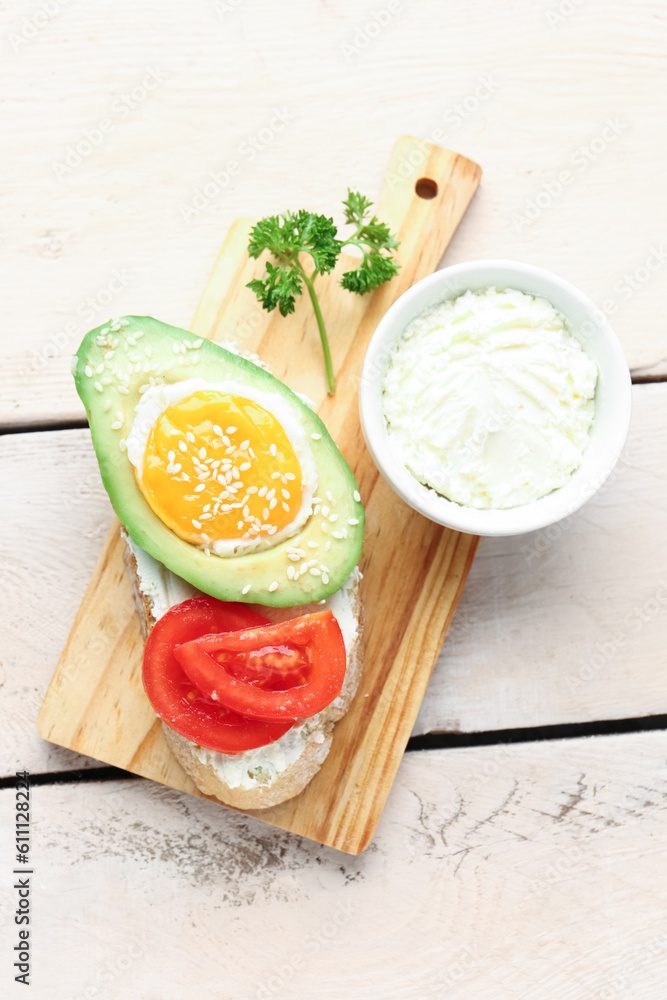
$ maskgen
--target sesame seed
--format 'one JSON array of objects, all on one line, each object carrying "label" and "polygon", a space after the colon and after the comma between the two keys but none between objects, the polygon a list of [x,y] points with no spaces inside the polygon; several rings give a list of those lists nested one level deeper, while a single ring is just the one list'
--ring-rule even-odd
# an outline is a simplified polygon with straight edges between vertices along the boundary
[{"label": "sesame seed", "polygon": [[122,394],[129,394],[129,390],[128,387],[123,384],[119,384],[117,387],[117,391]]},{"label": "sesame seed", "polygon": [[353,526],[359,524],[359,520],[355,518],[349,518],[347,522],[349,526],[350,525]]},{"label": "sesame seed", "polygon": [[290,472],[286,472],[284,478],[287,480],[293,481],[295,478],[295,474],[294,474]]},{"label": "sesame seed", "polygon": [[295,575],[295,568],[291,565],[287,567],[287,577],[289,580],[293,580]]},{"label": "sesame seed", "polygon": [[247,594],[250,590],[252,586],[252,584],[246,584],[242,589],[242,595],[243,595]]},{"label": "sesame seed", "polygon": [[251,467],[251,463],[249,462],[243,462],[239,467],[240,471],[248,471]]},{"label": "sesame seed", "polygon": [[268,487],[264,486],[259,489],[258,494],[259,497],[265,497],[268,489]]},{"label": "sesame seed", "polygon": [[168,453],[168,459],[170,462],[174,462],[175,458],[175,454],[174,450],[169,450]]},{"label": "sesame seed", "polygon": [[277,449],[275,443],[271,443],[270,447],[269,448],[269,452],[272,457],[276,457],[277,453]]},{"label": "sesame seed", "polygon": [[243,517],[247,519],[250,515],[250,511],[248,506],[246,504],[243,509]]},{"label": "sesame seed", "polygon": [[356,489],[353,493],[353,497],[356,502],[360,502],[361,498],[359,493]]},{"label": "sesame seed", "polygon": [[231,435],[237,432],[237,427],[233,425],[229,425],[226,429],[225,433],[228,435]]},{"label": "sesame seed", "polygon": [[209,512],[212,504],[208,503],[202,508],[202,512],[205,513]]},{"label": "sesame seed", "polygon": [[308,541],[307,544],[309,548],[318,548],[318,543],[314,541]]},{"label": "sesame seed", "polygon": [[90,378],[93,374],[93,369],[88,365],[86,365],[84,371],[85,371],[85,375]]},{"label": "sesame seed", "polygon": [[195,443],[195,436],[191,431],[187,431],[189,432],[186,432],[186,436],[187,440],[191,443]]},{"label": "sesame seed", "polygon": [[309,571],[311,576],[312,575],[318,577],[316,576],[321,576],[321,571],[316,567],[311,567]]},{"label": "sesame seed", "polygon": [[107,399],[104,404],[104,412],[108,412],[111,407],[111,400]]},{"label": "sesame seed", "polygon": [[321,507],[321,512],[323,516],[328,517],[328,516],[330,512],[330,508],[326,505],[325,505]]},{"label": "sesame seed", "polygon": [[[287,512],[291,511],[290,510],[289,504],[283,500],[282,504],[282,508]],[[277,502],[272,500],[270,504],[273,504]]]},{"label": "sesame seed", "polygon": [[284,499],[290,499],[290,492],[285,489],[281,489],[281,494]]},{"label": "sesame seed", "polygon": [[121,438],[119,442],[119,447],[122,452],[125,452],[127,447],[127,443],[125,438]]},{"label": "sesame seed", "polygon": [[248,449],[250,443],[249,440],[244,440],[239,446],[239,450],[244,451]]},{"label": "sesame seed", "polygon": [[344,537],[342,532],[338,531],[333,531],[332,534],[333,537],[339,540],[343,538]]},{"label": "sesame seed", "polygon": [[311,439],[316,441],[321,439],[321,434],[317,433],[312,433],[311,435]]},{"label": "sesame seed", "polygon": [[243,522],[242,520],[237,522],[237,530],[239,530],[239,531],[244,528],[244,520]]},{"label": "sesame seed", "polygon": [[281,473],[279,472],[273,472],[271,475],[271,479],[273,480],[281,478]]},{"label": "sesame seed", "polygon": [[[269,503],[269,507],[271,511],[272,510],[277,506],[277,502],[278,502],[276,498],[272,498]],[[289,510],[289,506],[285,509]]]},{"label": "sesame seed", "polygon": [[247,493],[252,495],[258,492],[258,488],[255,486],[249,486],[247,489]]},{"label": "sesame seed", "polygon": [[328,519],[330,523],[335,523],[338,519],[339,514],[331,514]]},{"label": "sesame seed", "polygon": [[192,348],[196,349],[200,348],[204,340],[200,339],[196,339],[192,344]]},{"label": "sesame seed", "polygon": [[324,521],[321,525],[321,529],[324,534],[328,534],[328,524]]},{"label": "sesame seed", "polygon": [[181,452],[185,453],[188,449],[187,448],[187,444],[182,440],[178,441],[178,446]]},{"label": "sesame seed", "polygon": [[298,562],[301,558],[300,554],[297,552],[288,552],[288,559],[292,561],[293,562]]},{"label": "sesame seed", "polygon": [[332,541],[328,540],[325,545],[325,552],[327,552],[330,550],[331,546],[331,542]]},{"label": "sesame seed", "polygon": [[218,425],[213,425],[213,429],[215,434],[221,437],[223,436],[223,432],[221,427]]},{"label": "sesame seed", "polygon": [[146,346],[144,349],[145,356],[148,358],[152,358],[152,350],[150,346]]},{"label": "sesame seed", "polygon": [[201,460],[205,459],[207,454],[206,449],[205,447],[201,447],[198,453],[200,461]]},{"label": "sesame seed", "polygon": [[[103,387],[101,383],[99,381],[95,381],[94,383],[94,387],[99,393],[103,392]],[[121,388],[120,386],[119,389]]]},{"label": "sesame seed", "polygon": [[202,528],[202,524],[198,520],[194,519],[192,519],[192,524],[196,529],[200,529]]},{"label": "sesame seed", "polygon": [[194,492],[199,493],[205,490],[206,488],[205,483],[201,483],[194,487]]},{"label": "sesame seed", "polygon": [[122,421],[114,421],[111,425],[111,429],[115,430],[119,430],[122,426]]},{"label": "sesame seed", "polygon": [[331,492],[327,490],[326,494],[326,498],[330,503],[334,502],[333,496]]},{"label": "sesame seed", "polygon": [[209,513],[202,513],[200,516],[200,520],[205,520],[212,519],[213,514]]},{"label": "sesame seed", "polygon": [[267,500],[272,500],[275,496],[276,492],[275,488],[271,488],[267,493],[266,496]]},{"label": "sesame seed", "polygon": [[270,591],[268,592],[273,592],[278,589],[279,585],[277,581],[273,581],[275,582],[272,582],[268,589]]}]

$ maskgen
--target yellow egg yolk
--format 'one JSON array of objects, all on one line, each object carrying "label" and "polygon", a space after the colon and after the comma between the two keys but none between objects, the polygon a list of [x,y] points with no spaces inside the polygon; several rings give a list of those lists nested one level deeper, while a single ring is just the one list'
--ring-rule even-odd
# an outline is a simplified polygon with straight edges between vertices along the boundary
[{"label": "yellow egg yolk", "polygon": [[139,486],[149,505],[162,522],[187,542],[204,545],[220,540],[255,540],[272,536],[290,523],[300,510],[302,496],[301,466],[283,428],[270,411],[249,399],[212,390],[202,390],[166,408],[153,426],[148,436]]}]

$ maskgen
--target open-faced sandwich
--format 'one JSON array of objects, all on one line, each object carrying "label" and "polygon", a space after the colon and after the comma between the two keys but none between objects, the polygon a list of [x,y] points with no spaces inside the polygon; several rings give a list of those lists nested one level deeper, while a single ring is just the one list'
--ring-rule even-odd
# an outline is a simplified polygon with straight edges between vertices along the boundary
[{"label": "open-faced sandwich", "polygon": [[365,518],[354,476],[319,418],[305,400],[256,363],[190,333],[146,317],[124,317],[87,333],[72,364],[76,385],[87,412],[103,482],[122,525],[135,600],[146,640],[143,674],[146,693],[162,723],[171,751],[202,791],[238,808],[266,808],[297,795],[318,771],[330,748],[333,725],[348,709],[361,675],[361,613],[358,566]]}]

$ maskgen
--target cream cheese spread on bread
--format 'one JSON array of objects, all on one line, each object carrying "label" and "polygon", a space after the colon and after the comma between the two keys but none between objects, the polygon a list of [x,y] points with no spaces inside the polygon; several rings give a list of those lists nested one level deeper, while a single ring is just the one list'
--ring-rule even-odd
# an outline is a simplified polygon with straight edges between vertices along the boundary
[{"label": "cream cheese spread on bread", "polygon": [[[320,713],[294,726],[278,740],[270,744],[235,755],[224,754],[198,746],[194,752],[200,762],[211,767],[219,778],[230,788],[252,789],[269,784],[297,762],[311,744],[324,742],[334,722],[344,714],[353,696],[359,678],[357,670],[351,669],[360,637],[360,624],[358,590],[362,573],[355,567],[341,589],[321,603],[289,608],[260,608],[262,614],[274,621],[287,620],[313,611],[331,610],[341,629],[347,656],[347,669],[343,688],[335,700]],[[135,584],[144,605],[145,612],[151,614],[146,631],[174,605],[193,597],[201,596],[201,592],[174,574],[143,550],[123,531],[124,540],[135,561]]]}]

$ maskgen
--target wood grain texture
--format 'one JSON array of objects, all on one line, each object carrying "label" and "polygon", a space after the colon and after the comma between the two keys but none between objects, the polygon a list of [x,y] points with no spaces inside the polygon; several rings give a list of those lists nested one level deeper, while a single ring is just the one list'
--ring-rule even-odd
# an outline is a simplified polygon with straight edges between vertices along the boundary
[{"label": "wood grain texture", "polygon": [[[355,854],[369,843],[404,750],[432,670],[474,556],[478,539],[449,531],[426,520],[401,503],[378,474],[365,447],[358,418],[357,391],[366,346],[380,318],[402,291],[434,269],[479,183],[480,167],[458,155],[404,136],[394,145],[379,206],[403,240],[397,255],[402,268],[397,278],[369,296],[353,297],[333,281],[323,282],[321,305],[328,327],[338,391],[328,398],[310,304],[302,297],[293,316],[260,315],[243,341],[244,348],[258,352],[277,376],[312,399],[357,477],[367,517],[362,557],[364,622],[364,677],[352,708],[335,729],[332,749],[323,767],[301,795],[280,806],[260,812],[264,820]],[[121,543],[116,524],[110,532],[37,720],[40,734],[50,741],[182,789],[195,790],[169,752],[142,688],[140,670],[142,645],[123,565]],[[195,316],[193,331],[218,341],[227,341],[257,303],[245,283],[264,271],[264,262],[251,261],[246,252],[248,222],[233,226]],[[400,164],[415,155],[420,175],[437,182],[439,194],[426,202],[415,193],[414,171],[401,175]]]},{"label": "wood grain texture", "polygon": [[[292,0],[290,18],[272,1],[165,5],[157,0],[116,0],[112,18],[106,4],[66,4],[24,43],[19,35],[31,10],[5,3],[0,12],[4,56],[0,64],[0,140],[5,151],[0,258],[8,273],[0,303],[0,425],[21,425],[84,417],[69,376],[69,359],[86,329],[114,314],[152,314],[176,325],[188,325],[221,238],[235,219],[252,211],[262,215],[299,205],[334,214],[348,184],[370,193],[378,189],[387,151],[395,136],[407,131],[458,150],[485,165],[484,186],[448,254],[448,263],[484,257],[509,257],[550,268],[573,282],[608,311],[634,372],[667,375],[667,349],[662,319],[667,201],[659,197],[666,146],[667,91],[661,80],[665,33],[663,0],[574,3],[562,17],[557,0],[540,3],[449,0],[445,20],[437,0],[404,2],[382,31],[364,31],[373,9],[349,0],[318,4]],[[113,127],[77,164],[76,146],[104,120]],[[132,100],[151,69],[158,75],[154,88]],[[73,146],[73,167],[55,175]],[[222,174],[233,161],[239,169],[227,179]]]},{"label": "wood grain texture", "polygon": [[[664,513],[667,385],[641,385],[633,388],[633,421],[625,453],[614,480],[558,531],[509,541],[483,539],[425,695],[413,733],[452,731],[470,732],[667,714],[667,675],[663,669],[665,609],[649,604],[645,623],[633,616],[624,647],[604,647],[627,615],[653,598],[667,561]],[[73,769],[96,762],[41,740],[34,727],[38,709],[97,559],[112,516],[86,429],[6,436],[0,440],[0,516],[4,529],[0,552],[0,584],[4,592],[0,698],[2,775],[24,767],[34,772]],[[29,632],[25,627],[25,607],[39,609]],[[610,654],[602,661],[598,644]]]},{"label": "wood grain texture", "polygon": [[624,453],[608,482],[579,512],[544,530],[512,538],[482,540],[468,583],[435,669],[414,731],[484,731],[667,713],[667,680],[664,667],[667,623],[667,384],[634,386],[632,423]]},{"label": "wood grain texture", "polygon": [[[134,780],[35,788],[32,852],[39,879],[34,884],[36,950],[31,994],[41,1000],[64,1000],[92,995],[97,1000],[181,1000],[186,996],[213,996],[238,1000],[388,1000],[617,1000],[663,1000],[667,963],[667,888],[661,875],[667,846],[667,734],[650,734],[406,754],[371,848],[354,858],[156,784]],[[0,889],[0,917],[9,931],[16,895],[6,883]],[[0,825],[0,851],[6,859],[12,855],[10,823]],[[24,994],[3,969],[2,980],[8,1000]],[[13,790],[0,791],[3,815],[12,807]]]}]

